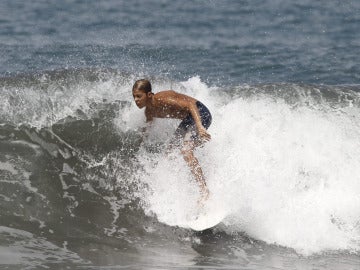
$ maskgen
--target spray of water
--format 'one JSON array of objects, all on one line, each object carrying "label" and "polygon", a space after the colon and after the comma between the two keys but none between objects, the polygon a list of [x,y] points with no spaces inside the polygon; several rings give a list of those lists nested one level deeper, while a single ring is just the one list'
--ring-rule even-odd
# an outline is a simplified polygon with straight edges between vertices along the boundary
[{"label": "spray of water", "polygon": [[[360,245],[360,108],[348,101],[349,106],[339,105],[336,109],[336,102],[329,103],[321,97],[321,91],[317,91],[316,102],[290,102],[280,96],[283,85],[274,86],[280,90],[267,95],[253,87],[251,96],[241,96],[240,91],[250,90],[246,86],[233,89],[221,89],[207,86],[196,76],[184,82],[176,83],[164,80],[154,80],[153,85],[155,92],[164,89],[173,89],[195,97],[204,103],[212,111],[213,123],[209,129],[213,139],[203,147],[195,151],[203,170],[211,193],[211,201],[227,215],[219,229],[230,233],[244,232],[255,239],[292,248],[305,254],[330,250],[344,249],[359,252]],[[131,89],[134,77],[111,77],[93,82],[77,80],[75,84],[44,78],[45,82],[15,86],[3,86],[2,97],[4,105],[0,114],[2,118],[16,124],[25,122],[38,127],[49,126],[65,117],[75,115],[79,108],[88,114],[92,104],[106,99],[132,102]],[[184,226],[188,216],[196,212],[199,189],[188,168],[179,153],[175,152],[167,158],[157,146],[152,152],[149,146],[166,144],[178,124],[176,120],[156,119],[143,146],[137,153],[137,162],[142,166],[133,177],[139,179],[148,187],[143,194],[145,212],[156,216],[159,221],[174,226]],[[121,109],[114,123],[120,132],[133,131],[145,125],[143,112],[133,104]],[[307,91],[298,86],[296,97],[307,98]],[[358,100],[360,96],[352,97],[348,100]],[[45,84],[47,89],[36,89]],[[123,186],[124,178],[118,183]]]},{"label": "spray of water", "polygon": [[[326,109],[327,104],[321,104],[317,107],[304,105],[293,107],[280,98],[262,96],[249,98],[222,96],[195,77],[177,86],[184,92],[204,102],[210,109],[213,115],[213,124],[209,129],[213,140],[195,151],[202,166],[211,192],[212,200],[227,213],[221,228],[230,233],[243,232],[257,239],[293,248],[305,254],[330,250],[346,249],[358,251],[360,247],[360,139],[359,128],[360,112],[359,108],[351,108],[351,114],[346,114],[346,108],[342,108],[341,112],[332,108]],[[145,169],[140,177],[149,185],[149,191],[146,195],[148,213],[155,214],[159,220],[170,225],[183,226],[188,215],[196,211],[199,188],[179,153],[174,153],[171,159],[160,153],[152,154],[141,150],[138,157]],[[177,123],[162,119],[157,121],[151,132],[153,141],[167,140]],[[132,114],[141,123],[141,116],[134,110]]]}]

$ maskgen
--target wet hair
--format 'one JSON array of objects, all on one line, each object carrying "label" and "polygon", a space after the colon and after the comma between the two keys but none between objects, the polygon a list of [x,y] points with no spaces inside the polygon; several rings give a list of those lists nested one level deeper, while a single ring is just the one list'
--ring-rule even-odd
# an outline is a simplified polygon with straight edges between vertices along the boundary
[{"label": "wet hair", "polygon": [[132,89],[133,91],[136,90],[141,90],[145,92],[146,93],[152,92],[152,87],[150,81],[145,79],[139,79],[141,80],[137,80],[134,84]]}]

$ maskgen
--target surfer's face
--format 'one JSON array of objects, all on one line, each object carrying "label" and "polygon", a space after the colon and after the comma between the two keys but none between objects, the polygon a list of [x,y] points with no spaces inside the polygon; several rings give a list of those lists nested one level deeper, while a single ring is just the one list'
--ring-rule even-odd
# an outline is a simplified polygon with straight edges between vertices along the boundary
[{"label": "surfer's face", "polygon": [[142,108],[146,106],[148,99],[150,95],[149,94],[151,93],[146,93],[142,90],[136,89],[134,90],[133,91],[133,97],[136,104],[139,108]]}]

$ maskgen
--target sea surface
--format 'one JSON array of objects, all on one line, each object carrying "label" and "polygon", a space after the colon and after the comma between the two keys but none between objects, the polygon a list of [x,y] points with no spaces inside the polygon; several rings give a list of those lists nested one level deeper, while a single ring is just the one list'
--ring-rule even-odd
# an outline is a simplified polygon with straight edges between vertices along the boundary
[{"label": "sea surface", "polygon": [[[200,269],[359,270],[360,264],[360,1],[218,0],[177,1],[163,0],[132,1],[54,0],[1,0],[0,5],[0,269]],[[199,189],[180,153],[176,150],[167,155],[163,152],[180,121],[168,119],[156,119],[145,138],[141,131],[145,124],[144,113],[134,105],[131,90],[134,81],[141,78],[150,78],[155,93],[169,88],[194,97],[209,107],[214,120],[208,131],[213,139],[195,152],[203,169],[211,194],[207,207],[224,215],[223,221],[212,229],[197,232],[189,229],[189,221],[198,211]]]}]

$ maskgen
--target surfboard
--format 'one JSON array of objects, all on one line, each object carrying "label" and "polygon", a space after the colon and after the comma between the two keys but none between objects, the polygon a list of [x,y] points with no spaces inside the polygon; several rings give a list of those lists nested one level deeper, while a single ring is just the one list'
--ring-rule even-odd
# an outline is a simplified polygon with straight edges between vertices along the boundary
[{"label": "surfboard", "polygon": [[217,225],[225,218],[226,214],[222,212],[204,212],[194,217],[194,219],[188,221],[188,227],[196,231],[203,231],[203,230],[211,228]]}]

